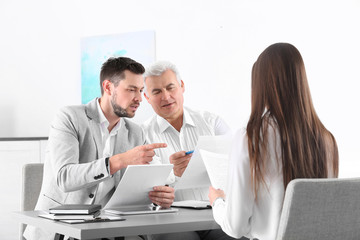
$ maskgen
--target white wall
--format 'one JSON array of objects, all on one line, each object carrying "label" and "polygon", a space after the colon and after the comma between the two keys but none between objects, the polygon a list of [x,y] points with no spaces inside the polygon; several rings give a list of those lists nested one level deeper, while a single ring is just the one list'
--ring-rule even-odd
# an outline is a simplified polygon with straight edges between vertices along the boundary
[{"label": "white wall", "polygon": [[[141,0],[123,1],[109,0],[105,1],[71,0],[65,1],[43,0],[24,1],[18,0],[1,0],[0,5],[0,32],[1,36],[0,53],[0,137],[26,137],[47,136],[50,123],[56,110],[61,106],[80,103],[80,37],[146,30],[156,30],[157,59],[172,60],[179,68],[186,86],[185,103],[195,108],[208,110],[220,114],[234,129],[244,126],[249,115],[250,107],[250,69],[258,55],[270,44],[281,41],[293,43],[302,53],[306,66],[314,103],[320,117],[328,129],[333,132],[338,142],[340,153],[340,176],[360,176],[359,162],[360,150],[358,137],[360,133],[358,125],[359,114],[357,108],[360,98],[359,80],[360,52],[360,0],[317,1],[311,0],[302,1],[212,0],[203,1],[187,0]],[[138,109],[144,112],[135,120],[139,122],[151,115],[151,107]],[[143,106],[148,105],[144,99]]]},{"label": "white wall", "polygon": [[48,141],[38,140],[36,141],[0,141],[0,174],[1,178],[0,185],[0,191],[2,194],[1,201],[0,216],[0,240],[12,240],[19,239],[20,234],[19,229],[20,225],[13,212],[20,211],[22,197],[21,197],[23,177],[22,179],[23,164],[44,162],[45,148]]}]

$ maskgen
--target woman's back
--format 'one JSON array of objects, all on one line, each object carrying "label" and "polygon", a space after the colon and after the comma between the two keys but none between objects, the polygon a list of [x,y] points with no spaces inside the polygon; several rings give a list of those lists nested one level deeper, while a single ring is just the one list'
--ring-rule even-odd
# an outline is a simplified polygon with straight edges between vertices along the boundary
[{"label": "woman's back", "polygon": [[216,201],[213,207],[214,217],[216,221],[228,235],[238,238],[242,236],[264,240],[269,239],[275,239],[282,207],[283,200],[285,189],[283,184],[282,165],[278,155],[280,148],[278,132],[276,128],[270,127],[268,130],[268,136],[271,140],[267,149],[269,150],[266,172],[264,179],[265,184],[259,185],[258,194],[255,196],[252,185],[250,162],[248,151],[248,138],[245,130],[240,130],[235,134],[234,141],[234,145],[232,149],[229,165],[228,187],[226,191],[226,201]]},{"label": "woman's back", "polygon": [[263,181],[263,177],[266,170],[267,148],[269,141],[267,134],[267,128],[271,125],[277,128],[279,135],[284,184],[285,188],[291,180],[297,178],[323,178],[328,177],[329,167],[333,170],[331,176],[337,176],[338,170],[338,157],[336,141],[332,135],[324,126],[318,117],[314,108],[308,84],[303,60],[298,50],[290,44],[284,43],[277,43],[266,48],[254,64],[252,76],[252,111],[247,125],[248,143],[251,167],[255,194],[257,189]]},{"label": "woman's back", "polygon": [[[318,178],[337,177],[338,171],[338,154],[337,145],[334,137],[324,126],[318,117],[313,106],[306,76],[304,64],[301,55],[294,46],[284,43],[279,43],[270,46],[261,54],[253,66],[252,79],[252,108],[246,131],[242,134],[237,132],[230,159],[228,185],[226,192],[226,200],[215,200],[213,210],[215,219],[226,233],[234,237],[248,236],[262,239],[275,239],[279,222],[285,190],[288,183],[295,178]],[[210,189],[210,199],[211,203],[218,196],[225,196],[220,190]]]},{"label": "woman's back", "polygon": [[[251,175],[251,171],[248,149],[248,136],[245,130],[238,131],[235,135],[234,140],[234,145],[232,149],[229,165],[228,188],[226,191],[226,202],[216,201],[213,208],[215,220],[221,225],[223,229],[228,235],[239,238],[244,235],[250,238],[257,238],[263,240],[270,239],[275,239],[281,214],[285,190],[283,175],[283,168],[281,150],[281,139],[279,131],[274,120],[271,120],[272,124],[267,127],[267,133],[268,141],[266,159],[266,167],[263,172],[263,181],[259,186],[255,195],[253,184],[253,179]],[[333,145],[329,144],[327,149],[329,154],[329,161],[331,164],[333,157],[330,153],[334,152]],[[334,177],[332,166],[328,168],[330,175],[327,177]],[[332,143],[331,140],[326,142]]]}]

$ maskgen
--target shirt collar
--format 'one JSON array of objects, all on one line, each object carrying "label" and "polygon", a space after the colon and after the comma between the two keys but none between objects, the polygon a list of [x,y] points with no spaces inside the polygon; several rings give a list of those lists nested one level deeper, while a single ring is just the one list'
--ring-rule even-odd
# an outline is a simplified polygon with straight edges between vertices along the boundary
[{"label": "shirt collar", "polygon": [[195,125],[193,119],[190,114],[188,110],[184,107],[184,118],[183,125],[187,124],[192,126],[195,127]]},{"label": "shirt collar", "polygon": [[[172,126],[167,120],[163,118],[158,115],[156,117],[157,123],[159,127],[160,133],[164,132],[166,130],[170,127],[172,127]],[[183,125],[181,126],[189,125],[195,127],[195,125],[191,116],[185,107],[184,109],[183,107]]]},{"label": "shirt collar", "polygon": [[[99,103],[100,99],[98,98],[96,102],[97,102],[97,108],[99,116],[99,121],[101,126],[105,127],[106,129],[106,131],[109,125],[109,122],[105,116],[101,108]],[[122,122],[121,119],[119,121],[114,127],[111,132],[111,133],[115,133],[119,130],[121,126],[123,121]]]},{"label": "shirt collar", "polygon": [[99,117],[99,122],[102,124],[107,123],[107,127],[109,124],[109,123],[104,114],[101,108],[99,103],[100,99],[99,97],[96,102],[97,104],[97,109]]}]

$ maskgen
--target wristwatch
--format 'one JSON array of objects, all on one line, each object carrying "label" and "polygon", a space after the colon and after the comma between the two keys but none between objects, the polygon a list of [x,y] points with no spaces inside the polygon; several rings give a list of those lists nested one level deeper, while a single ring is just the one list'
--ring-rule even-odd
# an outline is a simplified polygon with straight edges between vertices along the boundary
[{"label": "wristwatch", "polygon": [[109,163],[109,157],[106,157],[105,160],[105,164],[108,171],[110,174]]},{"label": "wristwatch", "polygon": [[213,201],[212,206],[213,208],[217,200],[220,200],[225,201],[223,197],[218,197]]}]

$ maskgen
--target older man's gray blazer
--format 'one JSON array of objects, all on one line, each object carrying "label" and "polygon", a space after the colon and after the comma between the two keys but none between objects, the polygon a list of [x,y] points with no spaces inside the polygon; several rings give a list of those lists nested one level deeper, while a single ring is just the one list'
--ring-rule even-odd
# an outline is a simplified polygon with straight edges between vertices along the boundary
[{"label": "older man's gray blazer", "polygon": [[[110,175],[106,167],[105,160],[102,156],[103,149],[101,131],[99,127],[99,117],[96,100],[96,98],[86,105],[73,106],[65,107],[60,110],[51,126],[45,160],[44,167],[44,174],[41,192],[36,207],[37,210],[47,210],[51,207],[60,205],[54,201],[64,204],[92,204],[96,195],[99,183],[109,177]],[[114,154],[122,153],[128,151],[136,146],[145,144],[145,137],[140,127],[134,123],[123,118],[120,121],[121,126],[115,140]],[[54,239],[54,233],[49,233],[41,229],[28,226],[24,234],[27,239]],[[116,186],[119,182],[124,170],[121,170],[114,174]]]}]

